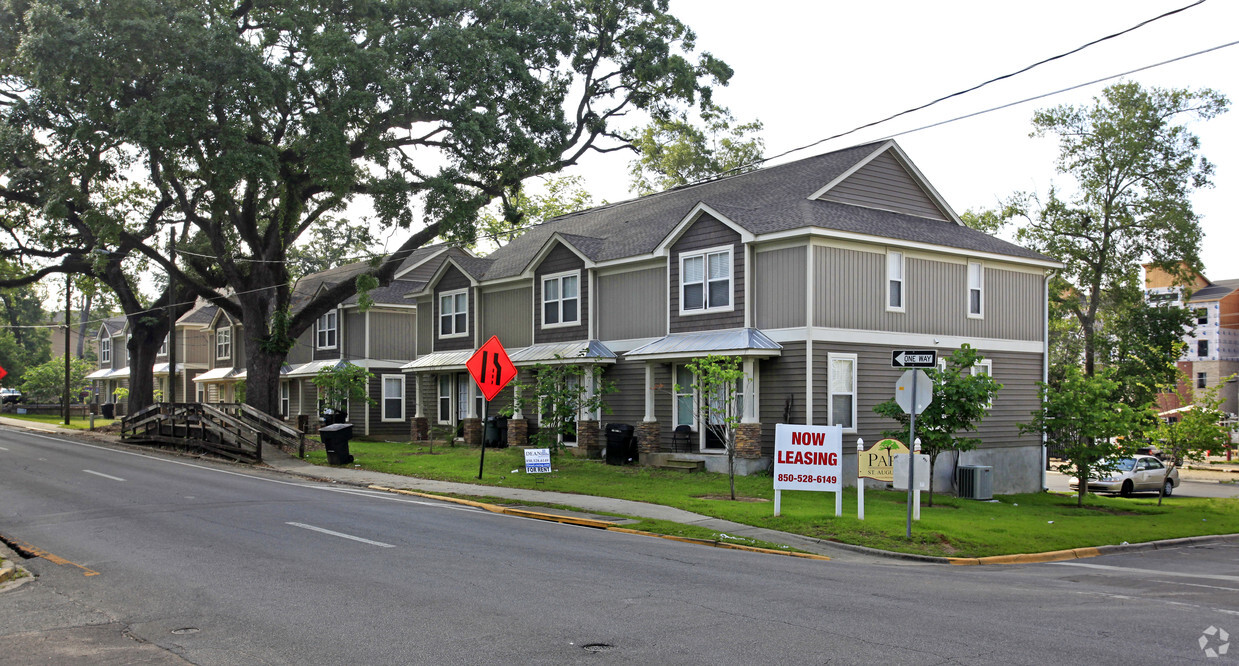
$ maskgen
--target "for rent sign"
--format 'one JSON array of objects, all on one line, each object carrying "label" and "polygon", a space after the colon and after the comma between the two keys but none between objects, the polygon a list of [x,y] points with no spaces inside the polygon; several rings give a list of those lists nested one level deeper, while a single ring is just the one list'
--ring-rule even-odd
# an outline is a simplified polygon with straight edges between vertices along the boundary
[{"label": "for rent sign", "polygon": [[776,424],[774,475],[775,479],[774,490],[806,490],[839,492],[841,488],[842,466],[842,426],[815,426]]}]

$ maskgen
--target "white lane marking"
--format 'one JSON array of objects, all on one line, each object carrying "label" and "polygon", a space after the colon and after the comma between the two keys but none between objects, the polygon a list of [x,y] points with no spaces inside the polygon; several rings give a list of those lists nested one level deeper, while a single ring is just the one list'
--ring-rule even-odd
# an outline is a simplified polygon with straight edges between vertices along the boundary
[{"label": "white lane marking", "polygon": [[125,481],[125,479],[118,477],[102,473],[87,469],[84,469],[83,472],[87,473],[112,480],[123,482]]},{"label": "white lane marking", "polygon": [[1134,568],[1075,562],[1056,562],[1055,565],[1066,566],[1072,566],[1114,571],[1159,576],[1196,578],[1207,579],[1216,581],[1239,582],[1239,576],[1233,576],[1217,574],[1199,574]]},{"label": "white lane marking", "polygon": [[286,524],[292,526],[313,531],[343,538],[381,547],[390,548],[395,547],[394,545],[367,539],[360,537],[337,532],[314,526],[296,522],[287,522]]},{"label": "white lane marking", "polygon": [[0,451],[3,451],[7,452],[10,450],[4,447],[0,447]]},{"label": "white lane marking", "polygon": [[1153,580],[1152,582],[1174,585],[1179,585],[1205,588],[1239,592],[1239,588],[1235,588],[1200,584],[1188,583],[1180,581],[1167,581]]}]

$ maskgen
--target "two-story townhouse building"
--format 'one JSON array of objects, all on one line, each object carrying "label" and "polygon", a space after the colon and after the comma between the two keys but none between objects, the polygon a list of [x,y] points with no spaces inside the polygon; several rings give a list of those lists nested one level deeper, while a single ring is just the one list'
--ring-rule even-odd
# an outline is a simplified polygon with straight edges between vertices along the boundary
[{"label": "two-story townhouse building", "polygon": [[[1239,381],[1227,381],[1232,377],[1239,377],[1239,279],[1211,281],[1202,275],[1192,274],[1185,283],[1150,264],[1145,266],[1145,300],[1153,304],[1169,304],[1187,308],[1193,315],[1193,329],[1184,335],[1185,352],[1177,364],[1181,375],[1193,391],[1220,386],[1219,395],[1223,400],[1221,407],[1234,421],[1239,413]],[[1176,393],[1165,393],[1158,396],[1159,407],[1169,416],[1184,406]]]},{"label": "two-story townhouse building", "polygon": [[128,321],[124,315],[105,319],[96,330],[94,341],[98,356],[98,369],[85,377],[91,382],[92,392],[91,402],[96,404],[109,403],[117,403],[117,413],[124,413],[126,401],[122,399],[118,400],[115,392],[119,389],[127,389],[129,385],[128,351],[127,347],[128,331]]},{"label": "two-story townhouse building", "polygon": [[[675,389],[693,384],[685,363],[711,353],[740,357],[749,382],[744,383],[739,447],[740,468],[750,471],[769,467],[776,423],[840,424],[852,451],[858,436],[872,443],[895,424],[872,413],[873,406],[892,397],[900,371],[890,366],[893,350],[935,348],[943,355],[966,343],[978,348],[987,360],[976,372],[990,372],[1004,386],[978,432],[984,446],[963,456],[960,463],[995,465],[995,492],[1039,490],[1044,453],[1039,436],[1019,434],[1018,427],[1038,405],[1036,383],[1046,375],[1046,289],[1048,272],[1061,265],[1047,257],[966,227],[895,142],[882,141],[563,216],[537,226],[483,259],[449,260],[413,298],[433,317],[418,319],[418,358],[404,368],[416,377],[415,432],[434,422],[460,424],[468,440],[487,411],[512,403],[509,389],[485,406],[463,369],[470,352],[492,335],[498,336],[519,368],[548,361],[600,364],[619,391],[606,397],[610,414],[579,415],[579,447],[596,449],[598,420],[636,425],[643,462],[656,462],[670,455],[703,459],[709,469],[725,468],[723,449],[695,419],[692,395]],[[537,415],[517,412],[509,423],[509,440],[518,443],[527,428],[536,427]]]}]

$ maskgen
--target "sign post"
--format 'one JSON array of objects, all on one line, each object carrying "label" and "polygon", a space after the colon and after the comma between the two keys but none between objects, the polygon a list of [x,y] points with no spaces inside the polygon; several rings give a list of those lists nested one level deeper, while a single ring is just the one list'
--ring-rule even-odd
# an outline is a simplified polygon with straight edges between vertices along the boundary
[{"label": "sign post", "polygon": [[[903,410],[910,415],[910,428],[909,441],[916,441],[915,429],[916,415],[922,412],[932,401],[932,384],[923,371],[918,369],[905,372],[896,386],[896,401]],[[892,367],[918,368],[933,367],[936,363],[936,350],[894,350],[892,354]],[[915,464],[909,464],[908,475],[908,496],[906,530],[906,538],[911,539],[911,527],[913,516],[913,508],[915,481]],[[918,400],[918,387],[923,397]],[[906,398],[901,397],[909,387]]]},{"label": "sign post", "polygon": [[[493,336],[466,361],[466,367],[488,404],[518,373],[497,336]],[[485,453],[485,436],[483,436],[479,466],[478,479],[482,479]]]}]

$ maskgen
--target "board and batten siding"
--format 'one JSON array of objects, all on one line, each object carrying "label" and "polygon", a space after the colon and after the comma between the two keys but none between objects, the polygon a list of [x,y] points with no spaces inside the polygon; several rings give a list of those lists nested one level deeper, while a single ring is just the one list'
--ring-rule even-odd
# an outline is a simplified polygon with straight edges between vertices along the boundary
[{"label": "board and batten siding", "polygon": [[757,328],[766,329],[801,327],[805,325],[806,315],[805,291],[806,287],[805,271],[806,257],[806,247],[800,246],[767,251],[754,252],[754,293],[755,323]]},{"label": "board and batten siding", "polygon": [[949,219],[891,152],[887,150],[818,198],[822,200],[891,211],[936,220],[945,220]]},{"label": "board and batten siding", "polygon": [[340,311],[340,319],[344,325],[339,327],[337,344],[342,348],[341,358],[349,360],[367,358],[366,351],[366,314],[356,309],[346,309]]},{"label": "board and batten siding", "polygon": [[616,364],[604,366],[602,380],[606,383],[613,383],[618,390],[603,397],[603,401],[610,410],[603,410],[602,423],[619,423],[631,425],[635,428],[643,421],[645,404],[645,363],[621,359]]},{"label": "board and batten siding", "polygon": [[[452,264],[445,272],[435,288],[432,304],[433,310],[434,351],[473,349],[474,345],[474,333],[476,324],[475,311],[476,305],[470,279]],[[467,335],[443,338],[439,336],[439,316],[440,298],[443,293],[460,290],[468,288],[467,309]]]},{"label": "board and batten siding", "polygon": [[[670,286],[668,303],[670,312],[670,333],[676,333],[744,327],[745,300],[744,249],[739,233],[707,214],[702,214],[672,246],[669,260]],[[679,312],[680,304],[680,254],[729,245],[732,249],[732,309],[725,311],[682,316]]]},{"label": "board and batten siding", "polygon": [[[533,310],[534,322],[534,343],[545,343],[568,342],[588,339],[588,319],[590,298],[588,273],[585,269],[583,260],[571,250],[561,244],[557,244],[535,268],[534,288],[536,296]],[[578,271],[578,324],[573,326],[559,326],[551,328],[543,328],[543,295],[542,278],[545,276],[569,271]]]},{"label": "board and batten siding", "polygon": [[983,319],[969,318],[967,314],[967,264],[935,261],[917,257],[906,257],[905,312],[887,312],[886,307],[886,254],[841,248],[819,246],[814,248],[814,325],[821,327],[1036,341],[1042,337],[1043,278],[1039,275],[999,269],[986,265],[984,273]]},{"label": "board and batten siding", "polygon": [[[774,449],[775,423],[805,424],[806,382],[805,362],[807,345],[803,342],[784,342],[781,356],[759,361],[759,396],[758,415],[762,425],[762,455],[773,455]],[[785,411],[789,417],[785,421]]]},{"label": "board and batten siding", "polygon": [[415,356],[414,331],[417,317],[413,311],[370,311],[370,358],[381,360],[412,360]]},{"label": "board and batten siding", "polygon": [[597,337],[601,340],[622,340],[664,336],[667,331],[667,284],[665,266],[648,269],[603,275],[597,277]]},{"label": "board and batten siding", "polygon": [[514,349],[532,345],[533,307],[532,288],[528,286],[516,288],[484,292],[481,297],[482,303],[482,334],[480,339],[484,342],[492,336],[497,336],[505,348]]},{"label": "board and batten siding", "polygon": [[435,319],[431,297],[417,298],[417,327],[416,356],[422,356],[432,353],[434,340],[435,329],[434,325]]}]

